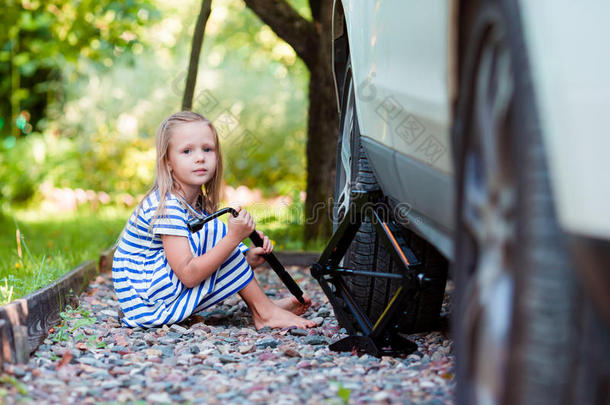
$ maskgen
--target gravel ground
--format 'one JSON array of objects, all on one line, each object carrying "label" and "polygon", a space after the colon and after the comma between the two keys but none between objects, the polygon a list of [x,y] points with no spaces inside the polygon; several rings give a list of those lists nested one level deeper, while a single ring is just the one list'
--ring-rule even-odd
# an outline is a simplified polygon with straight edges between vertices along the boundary
[{"label": "gravel ground", "polygon": [[[318,285],[303,267],[288,267],[305,293],[315,302],[304,316],[313,320],[320,326],[309,330],[273,330],[266,328],[257,332],[243,302],[236,296],[213,308],[193,316],[181,324],[146,330],[121,328],[117,321],[117,304],[109,273],[99,276],[80,297],[80,307],[65,313],[65,322],[55,328],[26,365],[7,365],[7,370],[0,377],[0,403],[207,403],[267,403],[284,404],[307,403],[383,403],[452,404],[454,388],[452,341],[440,332],[409,335],[418,345],[418,351],[406,357],[384,357],[380,359],[367,355],[358,356],[350,353],[334,353],[327,345],[347,335],[338,326],[331,307]],[[272,270],[257,271],[257,279],[272,298],[280,298],[286,294]]]}]

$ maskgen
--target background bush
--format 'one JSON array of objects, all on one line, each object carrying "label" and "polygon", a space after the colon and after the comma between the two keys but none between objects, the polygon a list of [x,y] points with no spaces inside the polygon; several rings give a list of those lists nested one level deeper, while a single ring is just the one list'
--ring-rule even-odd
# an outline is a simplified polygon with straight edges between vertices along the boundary
[{"label": "background bush", "polygon": [[[61,67],[62,97],[48,106],[46,117],[35,125],[31,133],[16,139],[5,134],[0,147],[0,199],[11,204],[35,203],[40,184],[44,182],[53,186],[99,190],[113,194],[128,193],[135,195],[145,192],[154,178],[154,137],[156,128],[163,118],[179,109],[183,90],[191,38],[198,1],[187,1],[172,5],[153,0],[152,5],[160,17],[139,29],[138,44],[101,62],[82,55],[73,61],[64,61]],[[305,189],[306,96],[307,70],[291,48],[280,39],[238,0],[215,0],[206,31],[193,109],[211,118],[220,132],[225,161],[225,180],[230,184],[262,189],[265,195],[286,194]],[[305,10],[304,1],[292,1],[296,7]]]}]

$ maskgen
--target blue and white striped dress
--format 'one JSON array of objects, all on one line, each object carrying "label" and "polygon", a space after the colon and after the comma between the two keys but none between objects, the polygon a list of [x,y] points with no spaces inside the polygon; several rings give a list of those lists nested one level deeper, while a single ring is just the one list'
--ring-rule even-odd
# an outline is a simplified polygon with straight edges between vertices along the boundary
[{"label": "blue and white striped dress", "polygon": [[192,217],[188,209],[173,194],[168,194],[164,215],[152,220],[159,203],[159,196],[157,192],[149,195],[143,202],[139,210],[134,210],[121,237],[114,255],[112,273],[114,286],[120,306],[124,314],[122,322],[129,327],[151,327],[179,322],[194,313],[218,303],[244,288],[253,279],[253,273],[244,256],[247,248],[242,242],[213,275],[194,288],[186,288],[174,273],[168,263],[163,247],[161,238],[162,234],[183,236],[187,238],[193,255],[198,256],[208,251],[226,235],[226,225],[217,219],[207,222],[200,231],[191,234],[187,227],[187,221]]}]

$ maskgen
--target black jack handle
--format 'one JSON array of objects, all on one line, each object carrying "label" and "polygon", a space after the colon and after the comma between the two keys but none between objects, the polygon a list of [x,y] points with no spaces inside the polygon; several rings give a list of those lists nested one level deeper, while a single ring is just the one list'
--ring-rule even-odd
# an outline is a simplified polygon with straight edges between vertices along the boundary
[{"label": "black jack handle", "polygon": [[[273,253],[263,254],[264,258],[278,276],[283,283],[288,289],[297,299],[300,303],[305,304],[303,297],[303,292],[295,281],[285,269]],[[207,222],[228,213],[229,213],[235,217],[239,214],[235,209],[228,207],[216,212],[205,218],[193,218],[186,224],[191,233],[199,231],[203,226]],[[256,247],[263,247],[263,240],[255,229],[249,236],[250,239]]]}]

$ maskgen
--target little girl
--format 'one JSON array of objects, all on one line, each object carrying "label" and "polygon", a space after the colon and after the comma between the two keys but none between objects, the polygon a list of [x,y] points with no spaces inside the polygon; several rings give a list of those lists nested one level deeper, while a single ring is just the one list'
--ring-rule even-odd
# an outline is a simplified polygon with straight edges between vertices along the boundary
[{"label": "little girl", "polygon": [[254,278],[252,269],[264,261],[262,255],[271,252],[273,248],[268,237],[259,232],[264,241],[263,247],[247,248],[242,242],[255,228],[254,222],[249,213],[239,207],[234,207],[240,215],[228,218],[228,227],[217,219],[206,223],[200,231],[191,234],[187,227],[187,221],[195,216],[206,216],[217,210],[223,166],[218,136],[211,122],[199,114],[186,111],[174,114],[163,121],[157,131],[157,159],[155,183],[128,220],[115,252],[112,271],[114,287],[124,316],[121,321],[128,327],[151,327],[179,322],[197,312],[220,302],[234,293],[239,293],[248,306],[257,329],[267,326],[275,328],[294,326],[304,328],[316,326],[313,322],[300,317],[311,304],[311,300],[305,296],[305,304],[301,304],[293,297],[271,302]]}]

